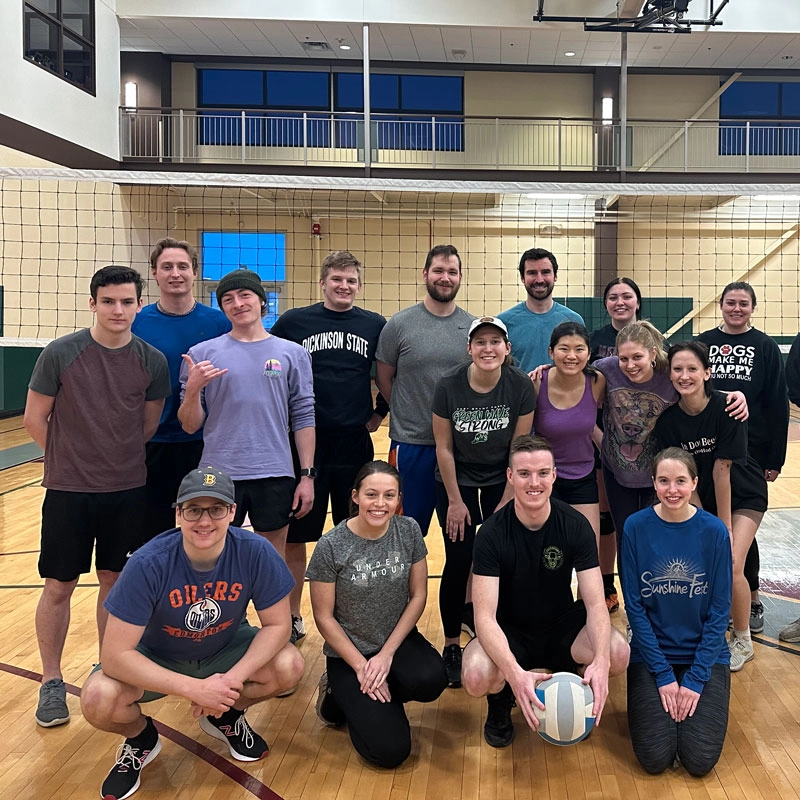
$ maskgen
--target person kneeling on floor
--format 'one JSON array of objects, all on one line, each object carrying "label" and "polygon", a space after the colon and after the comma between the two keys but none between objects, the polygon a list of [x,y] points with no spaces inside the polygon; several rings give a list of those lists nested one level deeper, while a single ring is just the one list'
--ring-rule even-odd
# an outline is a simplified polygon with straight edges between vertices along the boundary
[{"label": "person kneeling on floor", "polygon": [[[545,708],[534,692],[537,682],[549,677],[549,673],[532,671],[536,668],[575,672],[583,667],[584,682],[589,684],[594,694],[593,715],[599,724],[608,689],[608,677],[624,672],[631,652],[622,634],[610,625],[594,534],[586,518],[570,506],[550,497],[556,475],[552,449],[546,439],[524,435],[512,440],[507,477],[513,488],[513,500],[486,520],[475,542],[473,561],[473,597],[477,638],[468,644],[463,655],[462,684],[469,695],[488,698],[488,713],[483,736],[492,747],[506,747],[515,738],[511,710],[516,703],[532,730],[540,725],[533,708]],[[576,571],[581,600],[575,601],[571,587],[572,569]]]},{"label": "person kneeling on floor", "polygon": [[[294,582],[282,558],[265,538],[231,525],[235,509],[233,481],[224,473],[209,466],[190,472],[181,483],[176,504],[176,529],[164,532],[133,553],[104,604],[110,615],[101,650],[102,662],[87,679],[81,695],[82,714],[93,727],[125,736],[116,761],[100,789],[104,799],[123,800],[138,790],[142,768],[156,757],[162,747],[153,720],[142,713],[141,704],[170,694],[187,698],[202,730],[227,744],[233,759],[255,761],[267,755],[268,745],[249,725],[243,712],[251,705],[292,689],[300,681],[304,666],[303,658],[289,642],[291,623],[288,598]],[[261,627],[250,626],[246,619],[247,606],[252,599]]]}]

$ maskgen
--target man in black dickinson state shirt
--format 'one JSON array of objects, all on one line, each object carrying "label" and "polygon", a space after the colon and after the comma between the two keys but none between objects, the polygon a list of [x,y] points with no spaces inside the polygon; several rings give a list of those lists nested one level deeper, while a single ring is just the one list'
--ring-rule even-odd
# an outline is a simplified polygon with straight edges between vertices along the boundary
[{"label": "man in black dickinson state shirt", "polygon": [[[530,671],[537,667],[574,672],[585,664],[584,681],[591,686],[594,696],[593,714],[599,722],[608,692],[608,677],[626,670],[630,652],[623,636],[610,626],[593,531],[584,517],[569,506],[550,497],[556,474],[551,446],[541,437],[521,436],[512,441],[507,476],[514,489],[514,499],[484,522],[476,541],[473,558],[473,597],[477,637],[464,650],[461,682],[472,696],[487,696],[489,710],[483,736],[494,747],[508,746],[515,736],[510,712],[516,701],[531,729],[539,725],[534,709],[544,707],[534,694],[537,682],[549,677],[548,673]],[[574,567],[582,600],[574,601],[571,588],[571,575]]]},{"label": "man in black dickinson state shirt", "polygon": [[370,432],[375,431],[388,411],[388,406],[379,395],[377,410],[372,407],[371,372],[380,333],[387,321],[381,315],[354,306],[361,283],[361,264],[349,251],[335,251],[323,260],[319,282],[324,298],[323,302],[285,312],[271,329],[271,334],[301,344],[311,354],[315,396],[316,444],[314,463],[316,467],[315,500],[311,511],[305,517],[291,521],[286,548],[286,561],[296,581],[291,597],[293,643],[306,634],[300,612],[300,602],[306,567],[306,543],[318,541],[323,531],[330,497],[333,523],[337,523],[348,517],[348,503],[356,474],[363,464],[373,459],[374,453]]}]

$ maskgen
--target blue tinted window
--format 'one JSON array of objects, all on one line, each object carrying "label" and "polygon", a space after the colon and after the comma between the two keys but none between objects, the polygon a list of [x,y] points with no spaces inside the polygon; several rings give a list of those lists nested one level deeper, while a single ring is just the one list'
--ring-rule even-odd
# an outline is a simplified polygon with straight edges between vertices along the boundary
[{"label": "blue tinted window", "polygon": [[781,126],[780,137],[781,155],[791,155],[795,156],[800,155],[800,121],[793,124],[785,123]]},{"label": "blue tinted window", "polygon": [[329,73],[312,72],[269,71],[267,75],[267,105],[272,108],[289,109],[302,108],[324,110],[329,108]]},{"label": "blue tinted window", "polygon": [[401,96],[402,110],[413,112],[431,112],[459,114],[463,113],[463,81],[461,77],[411,75],[401,75]]},{"label": "blue tinted window", "polygon": [[198,103],[202,106],[262,106],[264,102],[264,88],[263,71],[257,70],[227,70],[203,69],[198,71]]},{"label": "blue tinted window", "polygon": [[232,270],[245,267],[256,272],[263,281],[270,282],[284,281],[286,269],[285,234],[278,233],[202,232],[201,237],[202,280],[217,280]]},{"label": "blue tinted window", "polygon": [[750,127],[750,138],[749,151],[750,155],[780,155],[780,127],[772,123],[753,123]]},{"label": "blue tinted window", "polygon": [[721,117],[751,118],[756,117],[776,119],[779,115],[779,95],[780,85],[776,82],[735,82],[722,93],[720,100],[720,111]]},{"label": "blue tinted window", "polygon": [[[341,111],[363,111],[364,104],[363,97],[363,73],[335,73],[335,109]],[[371,110],[378,112],[390,112],[399,110],[400,103],[399,96],[399,76],[386,74],[370,74],[370,80]]]},{"label": "blue tinted window", "polygon": [[[266,123],[266,143],[271,146],[283,146],[302,147],[304,144],[309,147],[330,147],[331,125],[327,114],[317,114],[307,113],[304,122],[302,113],[284,112],[269,114]],[[304,138],[304,125],[305,127],[305,141]]]},{"label": "blue tinted window", "polygon": [[240,111],[220,111],[206,112],[200,111],[198,125],[198,144],[211,146],[242,145],[242,130],[244,125],[245,144],[250,145],[264,145],[267,139],[266,114],[262,112],[252,111],[245,112],[244,123]]},{"label": "blue tinted window", "polygon": [[791,117],[800,119],[800,83],[784,83],[781,85],[782,91],[781,112],[783,117]]},{"label": "blue tinted window", "polygon": [[746,135],[744,123],[733,122],[729,123],[720,124],[719,133],[719,151],[720,155],[744,155],[746,151]]},{"label": "blue tinted window", "polygon": [[334,76],[334,108],[338,110],[349,111],[358,111],[363,110],[363,78],[362,74],[356,73],[336,73]]}]

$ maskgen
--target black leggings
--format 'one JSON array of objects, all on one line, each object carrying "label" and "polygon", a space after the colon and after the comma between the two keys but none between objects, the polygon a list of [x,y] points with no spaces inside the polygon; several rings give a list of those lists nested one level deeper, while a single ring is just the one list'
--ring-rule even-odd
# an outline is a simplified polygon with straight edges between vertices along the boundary
[{"label": "black leggings", "polygon": [[431,702],[437,699],[447,686],[447,676],[441,656],[415,628],[406,638],[395,653],[388,678],[391,702],[383,703],[372,699],[361,691],[356,672],[341,658],[327,657],[328,683],[332,699],[339,708],[347,722],[352,743],[357,753],[372,765],[389,769],[395,768],[409,757],[411,746],[411,731],[403,705],[407,701]]},{"label": "black leggings", "polygon": [[464,526],[464,540],[452,541],[446,531],[446,521],[449,502],[443,483],[437,481],[436,486],[437,498],[436,507],[437,517],[442,530],[445,548],[445,562],[440,583],[439,605],[445,638],[459,638],[461,630],[462,614],[472,562],[473,549],[476,527],[484,520],[493,513],[505,490],[506,482],[492,484],[483,487],[459,486],[461,496],[469,511],[471,524]]},{"label": "black leggings", "polygon": [[743,571],[751,592],[758,591],[760,582],[759,578],[760,570],[760,557],[757,540],[755,536],[746,557]]},{"label": "black leggings", "polygon": [[[652,774],[659,774],[671,766],[676,756],[689,773],[697,777],[705,776],[716,765],[721,753],[727,729],[730,692],[730,670],[728,665],[715,664],[699,698],[694,715],[677,724],[663,708],[655,679],[644,663],[629,664],[627,675],[627,700],[629,729],[635,755],[645,770]],[[689,665],[672,665],[677,681],[689,669]]]}]

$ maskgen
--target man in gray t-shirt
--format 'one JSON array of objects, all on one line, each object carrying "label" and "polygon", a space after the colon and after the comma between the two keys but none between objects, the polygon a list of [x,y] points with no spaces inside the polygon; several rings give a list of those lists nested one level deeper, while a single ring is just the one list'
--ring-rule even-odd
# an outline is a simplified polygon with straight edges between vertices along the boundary
[{"label": "man in gray t-shirt", "polygon": [[422,275],[427,292],[423,301],[394,315],[383,329],[378,343],[376,381],[379,390],[390,403],[390,462],[395,464],[403,480],[403,513],[417,520],[423,535],[427,534],[436,501],[435,482],[436,453],[432,427],[431,405],[435,384],[446,371],[468,358],[466,347],[467,333],[474,316],[457,306],[455,301],[462,279],[461,259],[453,245],[438,245],[428,253]]}]

